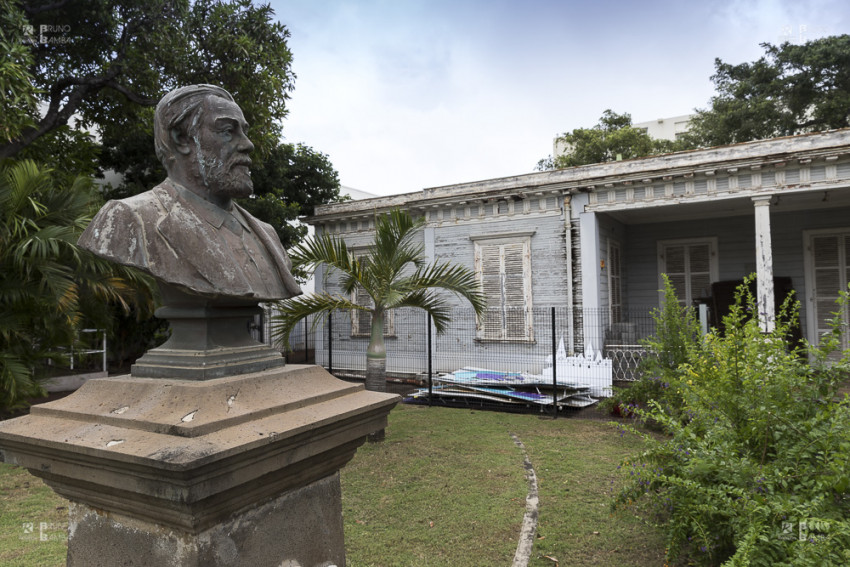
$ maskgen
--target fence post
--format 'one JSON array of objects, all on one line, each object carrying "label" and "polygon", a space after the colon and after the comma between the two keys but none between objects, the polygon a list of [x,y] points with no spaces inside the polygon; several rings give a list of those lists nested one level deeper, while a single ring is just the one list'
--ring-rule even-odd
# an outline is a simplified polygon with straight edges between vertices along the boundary
[{"label": "fence post", "polygon": [[427,360],[428,382],[428,402],[430,407],[432,404],[433,395],[432,374],[432,352],[431,329],[432,322],[430,313],[427,313]]},{"label": "fence post", "polygon": [[553,368],[553,419],[556,419],[558,415],[557,394],[557,355],[556,332],[556,314],[554,305],[551,309],[551,340]]},{"label": "fence post", "polygon": [[332,336],[333,335],[332,328],[332,315],[333,311],[332,310],[328,312],[328,372],[332,374],[333,373],[332,358],[332,345],[333,341]]},{"label": "fence post", "polygon": [[308,317],[304,317],[304,330],[305,338],[304,336],[305,348],[304,352],[305,356],[304,364],[309,364],[308,357]]}]

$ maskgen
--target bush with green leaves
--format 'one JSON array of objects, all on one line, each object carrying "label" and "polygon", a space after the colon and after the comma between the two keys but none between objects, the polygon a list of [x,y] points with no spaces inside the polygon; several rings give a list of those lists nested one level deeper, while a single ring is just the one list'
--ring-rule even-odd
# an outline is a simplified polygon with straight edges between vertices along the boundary
[{"label": "bush with green leaves", "polygon": [[681,395],[671,385],[676,382],[679,366],[689,360],[689,353],[700,347],[700,332],[693,308],[680,305],[674,289],[666,274],[662,274],[664,285],[662,307],[653,310],[652,315],[655,325],[655,334],[640,342],[648,354],[641,359],[637,372],[640,378],[627,387],[618,389],[605,405],[618,408],[621,413],[631,413],[636,408],[645,408],[651,400],[657,402],[669,413],[675,413],[681,406]]},{"label": "bush with green leaves", "polygon": [[637,409],[642,418],[657,421],[670,434],[661,438],[629,428],[646,439],[646,451],[620,465],[627,482],[615,501],[615,508],[635,511],[667,532],[669,558],[699,565],[811,566],[850,565],[850,409],[847,398],[836,400],[838,386],[845,377],[846,359],[831,362],[827,356],[836,349],[841,323],[836,319],[833,331],[816,348],[788,342],[787,313],[799,309],[798,304],[786,300],[774,331],[764,333],[753,316],[757,305],[743,286],[730,313],[724,320],[724,334],[712,332],[685,349],[682,360],[665,370],[672,391],[681,402],[675,409],[660,401],[650,401],[646,409]]},{"label": "bush with green leaves", "polygon": [[91,326],[108,327],[111,322],[110,304],[129,311],[132,305],[149,311],[152,306],[152,280],[139,272],[99,258],[76,246],[77,239],[89,222],[101,200],[90,179],[81,176],[66,184],[65,175],[55,176],[52,171],[28,160],[18,162],[8,160],[0,166],[0,412],[24,407],[30,399],[44,393],[38,381],[47,375],[49,362],[63,359],[59,350],[72,344],[80,328]]}]

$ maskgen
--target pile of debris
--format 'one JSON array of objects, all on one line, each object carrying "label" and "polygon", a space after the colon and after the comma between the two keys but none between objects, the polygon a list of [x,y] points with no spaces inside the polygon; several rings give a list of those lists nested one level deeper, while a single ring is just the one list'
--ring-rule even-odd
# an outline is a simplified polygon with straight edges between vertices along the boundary
[{"label": "pile of debris", "polygon": [[583,355],[567,356],[562,338],[553,363],[551,354],[547,359],[541,375],[522,372],[509,372],[470,367],[439,375],[433,381],[431,388],[421,388],[412,393],[407,401],[420,403],[431,398],[447,402],[476,401],[503,404],[508,406],[533,405],[563,408],[581,408],[597,403],[597,398],[611,396],[612,368],[611,360],[603,358],[601,352],[594,353],[591,347]]},{"label": "pile of debris", "polygon": [[[533,404],[550,407],[557,403],[558,407],[582,408],[593,404],[598,401],[590,396],[591,386],[559,379],[553,382],[551,378],[547,382],[542,375],[531,375],[522,373],[497,371],[470,367],[466,367],[454,372],[440,375],[434,379],[430,392],[431,396],[447,401],[466,399],[511,405],[523,404],[527,406]],[[411,395],[411,401],[420,401],[427,400],[429,396],[429,388],[420,388]]]}]

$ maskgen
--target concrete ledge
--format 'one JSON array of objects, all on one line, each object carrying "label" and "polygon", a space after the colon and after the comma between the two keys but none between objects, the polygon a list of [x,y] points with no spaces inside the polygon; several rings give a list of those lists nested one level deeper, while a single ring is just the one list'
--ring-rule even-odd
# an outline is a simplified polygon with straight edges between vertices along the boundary
[{"label": "concrete ledge", "polygon": [[75,502],[195,534],[262,502],[335,473],[349,460],[368,434],[386,428],[387,416],[399,396],[366,391],[363,386],[338,380],[317,366],[288,366],[283,369],[206,381],[146,379],[123,377],[91,380],[74,394],[64,399],[34,407],[30,415],[0,423],[0,444],[3,460],[29,468],[31,473],[44,479],[56,492]]},{"label": "concrete ledge", "polygon": [[106,378],[109,374],[105,371],[92,372],[54,377],[44,381],[43,385],[46,391],[51,392],[65,392],[74,391],[78,389],[89,380],[99,378]]}]

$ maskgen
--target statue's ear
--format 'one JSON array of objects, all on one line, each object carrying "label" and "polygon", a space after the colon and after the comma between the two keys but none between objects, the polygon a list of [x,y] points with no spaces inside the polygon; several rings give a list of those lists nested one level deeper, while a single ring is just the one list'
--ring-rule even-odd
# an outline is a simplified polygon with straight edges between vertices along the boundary
[{"label": "statue's ear", "polygon": [[183,128],[175,127],[170,130],[170,137],[175,149],[181,154],[188,155],[191,151],[191,141],[186,132]]}]

